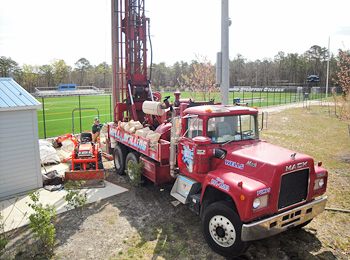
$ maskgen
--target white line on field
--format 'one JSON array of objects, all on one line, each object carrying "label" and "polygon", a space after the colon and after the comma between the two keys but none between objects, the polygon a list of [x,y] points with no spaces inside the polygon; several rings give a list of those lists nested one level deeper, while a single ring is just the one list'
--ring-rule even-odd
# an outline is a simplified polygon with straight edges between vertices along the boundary
[{"label": "white line on field", "polygon": [[[62,119],[57,119],[45,120],[45,122],[59,121],[66,120],[72,120],[72,118],[60,118]],[[80,118],[89,118],[89,117],[93,119],[95,116],[83,116]],[[109,114],[100,114],[99,116],[101,117],[102,116],[111,115]],[[75,121],[79,119],[79,117],[75,117]],[[38,121],[38,123],[42,123],[44,121]]]}]

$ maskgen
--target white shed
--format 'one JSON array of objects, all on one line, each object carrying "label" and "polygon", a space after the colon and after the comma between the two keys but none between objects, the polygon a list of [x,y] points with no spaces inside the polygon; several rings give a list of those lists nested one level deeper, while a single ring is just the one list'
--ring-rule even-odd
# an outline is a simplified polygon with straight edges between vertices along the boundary
[{"label": "white shed", "polygon": [[41,166],[40,161],[37,113],[37,109],[41,107],[40,103],[17,83],[12,78],[0,78],[0,198],[10,196],[19,193],[42,187]]}]

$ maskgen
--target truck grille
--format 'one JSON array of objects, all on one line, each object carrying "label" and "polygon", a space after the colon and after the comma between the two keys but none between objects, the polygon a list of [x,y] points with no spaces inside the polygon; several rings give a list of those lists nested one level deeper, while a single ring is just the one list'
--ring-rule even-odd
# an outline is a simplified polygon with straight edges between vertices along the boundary
[{"label": "truck grille", "polygon": [[309,178],[309,168],[301,170],[282,175],[281,181],[279,198],[278,203],[278,210],[282,209],[300,202],[306,200],[308,194]]}]

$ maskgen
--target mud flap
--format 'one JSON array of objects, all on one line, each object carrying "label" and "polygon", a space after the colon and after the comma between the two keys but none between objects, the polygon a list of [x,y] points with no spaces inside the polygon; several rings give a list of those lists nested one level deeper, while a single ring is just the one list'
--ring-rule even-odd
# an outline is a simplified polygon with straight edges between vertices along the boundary
[{"label": "mud flap", "polygon": [[66,183],[69,181],[85,181],[85,183],[81,185],[81,188],[98,188],[105,187],[104,179],[105,179],[104,171],[105,170],[102,169],[98,170],[87,170],[83,171],[81,170],[71,171],[67,171],[65,172],[65,176],[64,183]]}]

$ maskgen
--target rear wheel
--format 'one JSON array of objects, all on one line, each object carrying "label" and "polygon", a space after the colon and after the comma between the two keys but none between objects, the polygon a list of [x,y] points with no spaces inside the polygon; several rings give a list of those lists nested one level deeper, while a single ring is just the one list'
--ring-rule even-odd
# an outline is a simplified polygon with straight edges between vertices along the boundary
[{"label": "rear wheel", "polygon": [[220,201],[212,204],[207,207],[204,212],[203,225],[203,232],[206,240],[210,247],[216,252],[224,256],[229,257],[237,257],[243,253],[247,248],[247,243],[242,241],[241,238],[242,223],[237,213],[233,210],[233,206],[228,203],[224,201]]},{"label": "rear wheel", "polygon": [[131,152],[127,155],[125,163],[126,164],[127,174],[129,176],[130,180],[134,180],[135,177],[134,176],[128,168],[128,165],[129,161],[130,161],[135,164],[135,165],[139,163],[139,154],[136,152]]},{"label": "rear wheel", "polygon": [[125,174],[124,169],[125,171],[125,164],[127,153],[127,151],[125,147],[121,145],[116,145],[116,147],[114,149],[113,153],[115,168],[117,174],[121,175]]}]

